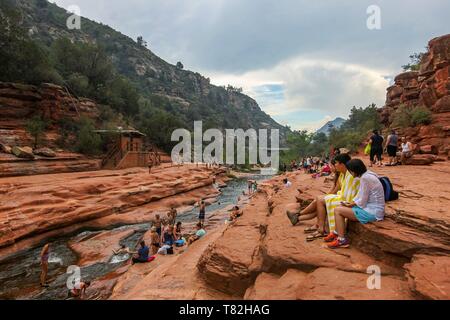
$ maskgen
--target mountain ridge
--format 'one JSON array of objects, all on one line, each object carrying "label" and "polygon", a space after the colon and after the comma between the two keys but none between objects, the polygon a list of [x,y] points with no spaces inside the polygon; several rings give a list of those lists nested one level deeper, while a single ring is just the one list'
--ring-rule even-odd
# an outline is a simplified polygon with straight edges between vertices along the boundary
[{"label": "mountain ridge", "polygon": [[23,15],[23,22],[32,38],[50,46],[55,39],[66,38],[73,42],[93,43],[103,47],[119,73],[129,79],[137,87],[139,94],[152,104],[160,106],[175,117],[179,117],[184,125],[191,130],[193,126],[193,121],[202,120],[207,123],[205,127],[215,127],[220,129],[231,128],[256,128],[279,129],[282,137],[289,129],[279,124],[261,109],[255,100],[241,93],[231,86],[227,88],[212,85],[209,79],[204,77],[200,73],[182,69],[167,62],[156,55],[149,49],[139,44],[129,37],[110,27],[81,16],[81,30],[69,30],[65,25],[66,20],[72,14],[54,4],[43,0],[17,0],[16,3]]},{"label": "mountain ridge", "polygon": [[338,117],[333,120],[329,121],[323,126],[320,129],[316,130],[316,133],[323,133],[327,135],[329,135],[331,128],[339,128],[346,120],[341,117]]}]

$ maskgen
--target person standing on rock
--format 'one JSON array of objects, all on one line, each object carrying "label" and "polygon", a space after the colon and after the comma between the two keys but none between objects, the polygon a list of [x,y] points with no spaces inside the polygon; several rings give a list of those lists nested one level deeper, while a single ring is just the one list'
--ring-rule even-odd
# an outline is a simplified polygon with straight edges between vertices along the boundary
[{"label": "person standing on rock", "polygon": [[162,221],[159,214],[156,214],[155,216],[155,220],[153,221],[152,226],[154,226],[158,235],[161,236],[161,231]]},{"label": "person standing on rock", "polygon": [[206,205],[204,201],[205,200],[201,200],[200,202],[199,209],[199,215],[198,220],[199,218],[199,222],[202,226],[204,225],[206,209]]},{"label": "person standing on rock", "polygon": [[51,245],[47,244],[42,248],[40,255],[41,272],[40,279],[40,285],[43,287],[49,287],[49,286],[46,282],[48,271],[48,266],[50,251],[50,246]]},{"label": "person standing on rock", "polygon": [[252,193],[253,181],[254,180],[248,180],[248,194],[250,195]]},{"label": "person standing on rock", "polygon": [[389,166],[393,166],[397,164],[397,157],[398,139],[398,135],[397,135],[395,130],[392,130],[390,135],[387,138],[386,144],[386,148],[389,158]]},{"label": "person standing on rock", "polygon": [[169,221],[169,225],[175,225],[176,221],[177,214],[177,210],[173,207],[175,206],[171,206],[171,208],[168,214]]},{"label": "person standing on rock", "polygon": [[[378,166],[382,166],[381,160],[382,162],[383,144],[384,139],[380,134],[379,136],[378,130],[373,130],[373,135],[370,137],[369,141],[371,141],[370,162],[370,166],[373,166],[374,164],[378,164]],[[376,162],[375,158],[377,158]]]}]

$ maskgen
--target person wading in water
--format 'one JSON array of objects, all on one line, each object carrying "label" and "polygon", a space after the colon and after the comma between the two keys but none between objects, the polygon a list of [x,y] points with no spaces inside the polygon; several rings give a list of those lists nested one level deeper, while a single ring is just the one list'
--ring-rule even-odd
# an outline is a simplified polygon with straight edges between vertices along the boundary
[{"label": "person wading in water", "polygon": [[41,273],[40,278],[40,285],[43,287],[49,287],[49,286],[46,282],[46,280],[48,272],[48,265],[50,250],[50,245],[46,244],[43,248],[40,254]]}]

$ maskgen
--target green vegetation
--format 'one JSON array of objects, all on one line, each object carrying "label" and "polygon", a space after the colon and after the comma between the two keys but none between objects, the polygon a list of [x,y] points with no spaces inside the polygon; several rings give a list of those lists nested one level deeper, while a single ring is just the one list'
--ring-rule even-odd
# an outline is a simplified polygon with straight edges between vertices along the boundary
[{"label": "green vegetation", "polygon": [[404,105],[400,105],[395,112],[391,115],[390,119],[391,125],[394,128],[398,127],[403,128],[420,125],[426,125],[430,123],[432,119],[431,115],[431,111],[424,106],[411,107]]},{"label": "green vegetation", "polygon": [[27,121],[26,125],[26,129],[34,139],[34,143],[33,148],[35,149],[40,141],[45,130],[46,126],[46,122],[42,120],[39,116],[36,116]]},{"label": "green vegetation", "polygon": [[407,64],[402,66],[403,70],[406,71],[418,71],[420,67],[420,64],[425,54],[423,53],[413,53],[413,54],[409,56],[410,60],[411,61]]},{"label": "green vegetation", "polygon": [[[173,127],[193,130],[193,121],[202,120],[205,128],[259,128],[268,126],[279,129],[284,134],[289,131],[259,109],[255,101],[243,94],[241,88],[212,86],[209,80],[196,73],[186,70],[181,62],[174,66],[167,63],[147,49],[147,44],[141,36],[134,40],[105,25],[81,18],[82,30],[67,30],[66,21],[70,14],[55,5],[44,0],[1,0],[0,8],[0,81],[20,82],[34,84],[49,82],[65,86],[76,96],[90,98],[102,104],[101,114],[102,122],[96,126],[110,126],[128,124],[147,134],[149,139],[167,151],[171,147],[170,134]],[[65,133],[71,136],[77,132]]]},{"label": "green vegetation", "polygon": [[95,155],[99,154],[100,150],[101,143],[101,139],[99,135],[92,131],[96,129],[91,119],[86,118],[82,118],[78,125],[77,139],[77,143],[76,148],[78,152],[85,154],[91,155]]},{"label": "green vegetation", "polygon": [[288,151],[281,152],[281,163],[287,164],[292,160],[308,156],[320,156],[328,154],[331,148],[346,148],[352,151],[356,151],[367,137],[370,132],[375,129],[381,129],[381,125],[377,109],[374,103],[365,108],[361,108],[352,107],[350,114],[349,119],[344,122],[340,128],[332,128],[328,137],[323,133],[309,133],[306,131],[295,131],[288,135],[287,140]]}]

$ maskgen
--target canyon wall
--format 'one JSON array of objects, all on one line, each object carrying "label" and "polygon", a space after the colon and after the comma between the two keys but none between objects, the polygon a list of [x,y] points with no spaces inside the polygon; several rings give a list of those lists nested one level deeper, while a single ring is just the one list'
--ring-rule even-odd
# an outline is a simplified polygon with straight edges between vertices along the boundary
[{"label": "canyon wall", "polygon": [[426,108],[430,111],[432,116],[431,123],[424,125],[410,126],[406,128],[397,128],[401,135],[406,136],[412,143],[416,144],[420,147],[425,147],[434,151],[432,153],[443,155],[447,157],[450,156],[450,149],[449,145],[450,139],[450,34],[430,40],[428,46],[429,50],[424,55],[420,63],[418,71],[410,71],[399,74],[395,78],[395,84],[387,89],[387,93],[386,104],[380,111],[383,123],[388,127],[392,127],[392,116],[399,108],[404,107],[410,110],[417,106],[422,106]]},{"label": "canyon wall", "polygon": [[0,143],[10,146],[27,146],[32,145],[33,139],[26,130],[26,124],[28,120],[35,116],[40,116],[47,121],[48,126],[44,138],[44,144],[53,148],[58,148],[56,142],[60,135],[59,124],[62,119],[76,120],[83,116],[94,119],[98,117],[100,113],[97,105],[94,101],[83,98],[78,99],[74,97],[62,87],[56,85],[44,83],[38,86],[0,82]]}]

